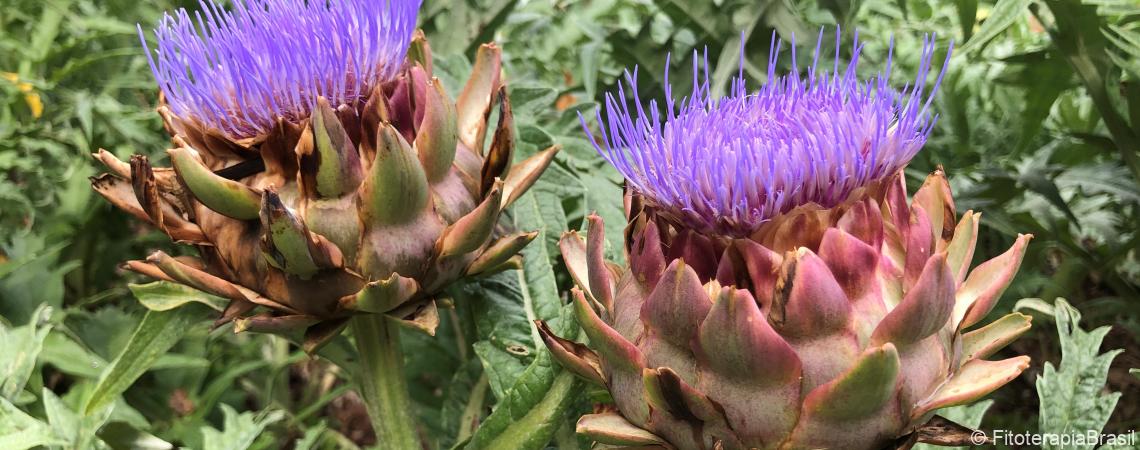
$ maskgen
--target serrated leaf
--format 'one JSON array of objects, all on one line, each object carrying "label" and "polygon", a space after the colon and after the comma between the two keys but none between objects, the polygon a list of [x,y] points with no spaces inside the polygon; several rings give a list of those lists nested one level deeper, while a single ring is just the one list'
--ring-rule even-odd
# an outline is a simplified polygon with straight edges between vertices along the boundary
[{"label": "serrated leaf", "polygon": [[95,433],[106,423],[111,416],[113,405],[104,407],[92,414],[81,416],[74,411],[49,389],[45,388],[42,391],[42,399],[48,422],[58,437],[67,442],[69,448],[82,449],[89,449],[101,443]]},{"label": "serrated leaf", "polygon": [[538,83],[528,82],[524,82],[509,87],[511,105],[516,115],[524,120],[537,116],[548,111],[553,105],[558,93],[555,89]]},{"label": "serrated leaf", "polygon": [[113,401],[150,368],[186,334],[192,326],[207,318],[211,311],[204,306],[193,304],[168,311],[149,311],[143,318],[125,346],[118,355],[102,373],[96,386],[84,409],[85,413],[90,413]]},{"label": "serrated leaf", "polygon": [[57,445],[63,445],[67,443],[55,435],[49,425],[33,417],[22,411],[6,399],[0,397],[0,448],[7,450],[21,450],[35,447]]},{"label": "serrated leaf", "polygon": [[[566,226],[559,198],[543,191],[533,189],[517,201],[511,209],[511,218],[515,227],[521,230],[540,230],[540,236],[522,251],[524,266],[522,270],[510,271],[494,275],[471,285],[471,298],[466,303],[472,305],[478,340],[474,345],[475,353],[482,361],[494,396],[499,399],[535,357],[537,349],[543,345],[531,321],[538,319],[548,320],[557,316],[561,303],[551,261],[556,257],[556,238]],[[549,238],[550,233],[555,233],[554,239]]]},{"label": "serrated leaf", "polygon": [[50,315],[51,308],[45,305],[41,305],[32,316],[30,323],[22,326],[9,328],[0,323],[0,348],[5,349],[0,356],[0,397],[13,400],[22,392],[35,367],[37,359],[42,349],[44,341],[53,326],[45,323]]},{"label": "serrated leaf", "polygon": [[[500,400],[491,414],[483,422],[464,448],[468,450],[494,449],[515,450],[543,449],[566,420],[566,415],[576,398],[574,394],[580,389],[581,383],[574,375],[558,366],[548,351],[542,347],[538,356],[526,369]],[[558,334],[569,334],[578,327],[568,307],[561,309],[559,320],[555,322]]]},{"label": "serrated leaf", "polygon": [[[563,333],[577,328],[561,301],[551,262],[556,256],[548,245],[532,245],[523,250],[524,265],[522,270],[497,275],[481,285],[492,289],[482,290],[483,301],[512,314],[494,316],[494,328],[475,346],[490,386],[498,401],[493,412],[484,420],[463,448],[470,449],[498,449],[519,450],[544,448],[565,421],[565,413],[575,398],[572,394],[579,382],[555,363],[531,323],[538,319],[552,321]],[[565,217],[557,197],[537,189],[518,200],[512,211],[512,219],[517,229],[538,229],[542,234],[557,233],[565,228]],[[495,309],[485,308],[478,311],[476,322],[487,323],[487,314]],[[506,345],[498,331],[509,327],[513,344]],[[482,326],[480,334],[489,327]]]},{"label": "serrated leaf", "polygon": [[491,391],[495,399],[500,400],[506,396],[506,392],[515,380],[517,380],[526,369],[529,361],[522,358],[527,355],[522,352],[527,351],[523,346],[509,347],[518,349],[513,353],[503,349],[489,341],[480,341],[473,344],[474,352],[484,368],[484,373],[487,377]]},{"label": "serrated leaf", "polygon": [[45,412],[49,423],[60,438],[68,442],[75,443],[79,433],[80,423],[80,417],[66,406],[59,397],[54,394],[50,389],[44,388],[42,392],[42,399]]},{"label": "serrated leaf", "polygon": [[1054,181],[1050,179],[1041,171],[1027,171],[1019,174],[1018,179],[1019,184],[1025,187],[1029,190],[1042,196],[1051,204],[1058,209],[1079,228],[1081,223],[1078,218],[1073,212],[1062,196],[1059,189]]},{"label": "serrated leaf", "polygon": [[227,404],[221,404],[224,420],[224,425],[221,431],[208,426],[201,429],[202,437],[202,445],[205,450],[244,450],[250,447],[266,427],[285,418],[285,412],[278,410],[260,413],[246,412],[239,414]]},{"label": "serrated leaf", "polygon": [[[1100,327],[1088,333],[1079,327],[1080,312],[1063,299],[1057,299],[1054,309],[1054,316],[1061,346],[1062,358],[1059,368],[1050,363],[1046,363],[1042,374],[1038,376],[1036,384],[1040,401],[1039,433],[1061,435],[1083,434],[1092,431],[1101,431],[1112,413],[1121,394],[1104,391],[1109,366],[1121,349],[1098,354],[1103,338],[1109,331],[1109,327]],[[1091,450],[1096,444],[1060,446],[1056,443],[1045,442],[1042,449]]]}]

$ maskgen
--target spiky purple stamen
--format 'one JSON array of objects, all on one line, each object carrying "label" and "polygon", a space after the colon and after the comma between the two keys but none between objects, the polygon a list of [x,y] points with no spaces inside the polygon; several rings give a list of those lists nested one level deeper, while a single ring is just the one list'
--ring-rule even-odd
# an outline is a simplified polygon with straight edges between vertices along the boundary
[{"label": "spiky purple stamen", "polygon": [[375,84],[395,76],[404,58],[421,0],[237,0],[228,12],[214,0],[200,0],[200,11],[192,13],[180,8],[173,16],[167,14],[156,29],[157,52],[151,53],[140,25],[139,34],[147,53],[152,71],[172,112],[180,118],[193,118],[234,138],[254,137],[269,131],[280,118],[297,122],[307,116],[319,95],[336,104],[350,104],[368,93]]},{"label": "spiky purple stamen", "polygon": [[[949,61],[949,54],[929,94],[924,89],[935,50],[933,37],[925,39],[916,81],[897,91],[889,85],[893,40],[884,71],[864,83],[855,77],[861,47],[856,33],[852,59],[841,73],[839,62],[840,33],[836,32],[836,61],[832,71],[817,70],[822,31],[816,49],[816,57],[803,80],[796,71],[777,77],[774,71],[781,43],[774,36],[768,64],[768,82],[755,93],[746,91],[742,67],[725,98],[712,98],[705,55],[703,85],[695,53],[693,94],[676,105],[665,72],[666,105],[664,119],[655,99],[644,109],[637,92],[636,73],[626,75],[637,112],[630,112],[623,83],[619,84],[617,96],[606,94],[606,121],[597,110],[604,149],[586,128],[598,152],[624,176],[631,187],[687,226],[708,233],[735,236],[749,236],[764,223],[799,206],[813,203],[832,208],[846,199],[857,189],[894,174],[907,164],[924,144],[937,117],[930,114],[929,105]],[[792,59],[795,68],[795,47],[793,38]]]}]

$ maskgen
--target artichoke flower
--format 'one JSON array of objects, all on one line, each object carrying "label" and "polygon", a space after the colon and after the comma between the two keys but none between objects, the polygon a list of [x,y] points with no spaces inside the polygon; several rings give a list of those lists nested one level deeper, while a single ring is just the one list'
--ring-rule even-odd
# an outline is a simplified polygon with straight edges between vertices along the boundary
[{"label": "artichoke flower", "polygon": [[859,44],[849,65],[820,67],[817,58],[805,76],[774,74],[779,43],[773,43],[767,85],[747,92],[741,71],[724,98],[712,98],[708,81],[694,83],[692,96],[676,103],[669,91],[663,112],[654,101],[642,107],[634,78],[627,76],[635,111],[628,108],[625,89],[607,99],[598,151],[627,181],[625,244],[628,267],[604,261],[604,223],[596,215],[589,218],[586,238],[570,231],[559,244],[577,287],[572,292],[576,313],[590,346],[557,337],[542,322],[537,324],[546,344],[563,366],[609,390],[617,410],[584,416],[578,423],[578,432],[607,445],[688,449],[881,449],[904,443],[941,408],[971,402],[1014,379],[1029,365],[1026,356],[990,362],[987,358],[1029,328],[1029,317],[1015,313],[978,328],[1019,269],[1030,235],[1020,235],[1010,250],[970,270],[981,215],[970,210],[959,215],[942,169],[930,174],[908,200],[902,169],[923,146],[935,122],[929,106],[938,84],[927,90],[935,45],[927,40],[916,80],[900,91],[888,84],[889,69],[864,82],[856,77]]},{"label": "artichoke flower", "polygon": [[[235,321],[235,330],[290,333],[303,329],[309,350],[335,336],[355,313],[385,314],[432,332],[438,320],[435,299],[440,291],[461,277],[490,273],[518,264],[516,253],[536,235],[496,228],[499,213],[527,190],[550,162],[557,148],[549,149],[511,167],[514,143],[511,109],[500,75],[500,50],[491,43],[480,48],[469,80],[454,102],[432,73],[431,50],[422,33],[414,30],[419,0],[367,1],[244,0],[228,11],[209,1],[192,17],[185,9],[164,18],[155,31],[157,51],[147,53],[163,99],[158,110],[171,137],[170,168],[155,167],[141,154],[123,162],[104,150],[95,155],[110,171],[91,180],[96,191],[116,206],[162,230],[175,241],[196,246],[200,258],[173,257],[158,251],[143,261],[128,261],[127,268],[155,278],[180,283],[230,300],[218,323]],[[496,103],[500,111],[497,126],[488,140],[488,117]]]}]

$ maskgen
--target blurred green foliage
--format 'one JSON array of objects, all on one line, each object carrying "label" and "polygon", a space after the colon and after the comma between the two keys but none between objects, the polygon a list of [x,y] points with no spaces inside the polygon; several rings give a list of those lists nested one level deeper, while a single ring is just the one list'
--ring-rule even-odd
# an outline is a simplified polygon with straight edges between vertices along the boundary
[{"label": "blurred green foliage", "polygon": [[[461,87],[477,45],[494,39],[504,50],[504,66],[516,114],[521,158],[557,142],[565,148],[543,179],[506,217],[520,227],[544,229],[543,238],[528,248],[526,270],[454,289],[455,308],[445,308],[439,337],[408,334],[410,382],[428,440],[440,448],[486,443],[574,448],[584,445],[571,434],[574,416],[605,396],[583,390],[552,365],[531,331],[530,318],[546,318],[572,331],[561,305],[569,282],[554,244],[562,231],[579,228],[587,212],[596,210],[611,223],[621,223],[620,177],[601,162],[579,129],[577,110],[589,116],[596,104],[635,65],[642,98],[660,98],[667,68],[679,94],[691,83],[693,58],[708,58],[713,89],[720,92],[737,70],[742,37],[749,85],[763,84],[772,33],[809,51],[819,30],[842,26],[846,58],[856,28],[864,44],[863,71],[882,68],[892,35],[896,82],[912,80],[923,35],[936,33],[941,49],[956,46],[935,104],[941,116],[932,138],[908,172],[913,183],[940,164],[948,172],[959,208],[985,211],[976,262],[998,254],[1021,232],[1036,235],[1020,275],[995,314],[1007,312],[1018,297],[1068,298],[1092,326],[1112,325],[1106,345],[1125,348],[1106,374],[1110,389],[1124,394],[1105,430],[1122,431],[1140,425],[1140,384],[1126,369],[1140,366],[1140,47],[1140,5],[1134,0],[1020,0],[929,2],[918,0],[712,1],[652,0],[427,0],[419,17],[435,52],[437,74],[453,95]],[[156,249],[176,251],[170,242],[96,198],[86,180],[98,170],[89,154],[102,147],[122,157],[139,152],[161,159],[168,141],[153,110],[157,94],[140,47],[135,22],[147,29],[167,10],[195,2],[103,0],[7,0],[0,7],[0,345],[0,449],[42,445],[64,448],[193,447],[228,448],[349,448],[370,443],[363,407],[344,381],[354,355],[344,341],[337,341],[313,360],[284,338],[209,330],[210,298],[163,285],[126,286],[144,280],[117,270],[118,264]],[[1034,356],[1033,369],[996,394],[982,427],[1038,430],[1037,404],[1063,405],[1033,385],[1045,361],[1059,362],[1063,342],[1049,326],[1039,326],[1010,351]],[[546,425],[519,430],[501,411],[513,411]],[[1065,362],[1042,383],[1061,386],[1070,360],[1068,348]],[[960,413],[976,424],[986,407]],[[192,305],[163,309],[171,300]],[[1079,351],[1096,356],[1095,344]]]}]

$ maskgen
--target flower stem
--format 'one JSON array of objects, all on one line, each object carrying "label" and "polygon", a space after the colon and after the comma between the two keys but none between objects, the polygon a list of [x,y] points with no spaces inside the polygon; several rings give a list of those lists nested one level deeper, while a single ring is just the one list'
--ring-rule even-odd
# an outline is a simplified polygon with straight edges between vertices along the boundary
[{"label": "flower stem", "polygon": [[377,440],[377,447],[398,450],[422,450],[414,421],[415,413],[408,392],[403,372],[404,363],[399,340],[399,325],[383,314],[362,314],[350,319],[359,354],[359,367],[356,375],[359,392],[365,402]]}]

